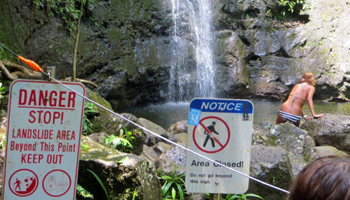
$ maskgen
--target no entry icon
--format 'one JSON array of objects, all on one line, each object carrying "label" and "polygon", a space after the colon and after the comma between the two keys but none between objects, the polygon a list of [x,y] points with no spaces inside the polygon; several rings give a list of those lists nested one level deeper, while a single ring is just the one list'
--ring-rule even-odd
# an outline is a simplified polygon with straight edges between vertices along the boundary
[{"label": "no entry icon", "polygon": [[198,148],[200,150],[206,153],[214,153],[218,152],[222,150],[226,147],[229,142],[230,138],[230,131],[228,126],[226,122],[220,118],[215,116],[209,116],[204,118],[199,121],[199,125],[194,127],[193,132],[193,141]]}]

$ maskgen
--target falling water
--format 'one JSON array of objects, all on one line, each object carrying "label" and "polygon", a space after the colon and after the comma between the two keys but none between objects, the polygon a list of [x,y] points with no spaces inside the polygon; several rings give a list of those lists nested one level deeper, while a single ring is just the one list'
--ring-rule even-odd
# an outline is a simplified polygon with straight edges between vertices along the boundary
[{"label": "falling water", "polygon": [[[168,100],[171,102],[189,101],[195,97],[216,97],[215,74],[215,66],[213,60],[213,52],[212,50],[213,36],[211,28],[211,23],[212,17],[210,0],[172,0],[172,13],[174,25],[173,38],[171,44],[174,62],[171,67],[168,91],[169,90]],[[193,45],[194,51],[194,60],[195,66],[186,60],[188,55],[184,55],[184,47],[188,48],[189,43]]]}]

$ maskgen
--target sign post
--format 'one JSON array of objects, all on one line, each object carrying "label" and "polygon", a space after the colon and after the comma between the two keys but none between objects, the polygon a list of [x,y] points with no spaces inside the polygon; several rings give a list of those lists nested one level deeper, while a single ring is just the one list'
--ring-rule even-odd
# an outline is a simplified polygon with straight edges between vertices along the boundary
[{"label": "sign post", "polygon": [[[221,164],[243,173],[249,175],[253,116],[253,105],[250,101],[246,100],[214,99],[193,99],[190,105],[190,112],[188,122],[188,148]],[[249,179],[241,175],[229,170],[191,153],[187,153],[186,170],[186,188],[188,192],[195,193],[210,193],[241,194],[246,192],[248,188]]]},{"label": "sign post", "polygon": [[[5,163],[3,193],[3,200],[10,200],[25,199],[38,200],[36,199],[56,200],[75,199],[80,144],[84,105],[84,99],[56,83],[50,82],[39,81],[17,80],[11,84],[9,104]],[[81,94],[85,95],[85,89],[80,83],[62,83]]]}]

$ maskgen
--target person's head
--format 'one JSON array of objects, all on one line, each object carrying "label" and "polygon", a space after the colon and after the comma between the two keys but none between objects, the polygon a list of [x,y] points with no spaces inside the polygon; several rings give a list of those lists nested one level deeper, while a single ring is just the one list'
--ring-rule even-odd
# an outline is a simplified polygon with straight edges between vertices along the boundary
[{"label": "person's head", "polygon": [[217,123],[214,121],[213,120],[212,125],[215,125]]},{"label": "person's head", "polygon": [[327,156],[316,160],[308,165],[297,175],[290,188],[290,193],[287,200],[350,200],[350,157],[331,156]]},{"label": "person's head", "polygon": [[315,82],[313,74],[310,72],[305,73],[302,77],[301,82],[301,83],[306,82],[310,85],[314,86],[315,84]]}]

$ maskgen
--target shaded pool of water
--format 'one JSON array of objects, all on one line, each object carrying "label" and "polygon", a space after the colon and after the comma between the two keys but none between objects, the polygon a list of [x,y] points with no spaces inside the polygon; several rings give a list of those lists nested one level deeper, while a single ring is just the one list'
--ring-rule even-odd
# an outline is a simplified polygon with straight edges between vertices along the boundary
[{"label": "shaded pool of water", "polygon": [[[130,113],[134,115],[139,118],[144,118],[149,120],[159,125],[167,130],[172,124],[179,121],[188,119],[189,109],[189,103],[188,102],[184,103],[176,103],[154,104],[146,106],[136,106],[122,109],[115,112],[122,113]],[[279,109],[283,102],[271,102],[251,100],[254,106],[254,116],[253,123],[258,124],[265,121],[272,123],[275,123],[276,117]],[[350,114],[350,103],[340,103],[318,102],[314,102],[314,107],[316,114],[322,113],[339,114],[346,115]],[[311,113],[306,102],[303,109],[308,116],[311,116]]]}]

